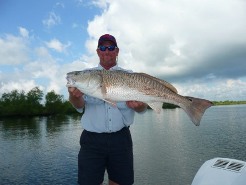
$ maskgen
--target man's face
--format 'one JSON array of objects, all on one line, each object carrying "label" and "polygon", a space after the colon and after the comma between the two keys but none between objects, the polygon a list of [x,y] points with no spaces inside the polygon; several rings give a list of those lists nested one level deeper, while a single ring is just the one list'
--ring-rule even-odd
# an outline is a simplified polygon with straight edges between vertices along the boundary
[{"label": "man's face", "polygon": [[[107,47],[105,51],[101,51],[100,49],[97,49],[97,53],[99,57],[100,61],[100,64],[106,69],[108,69],[116,65],[116,59],[118,55],[119,51],[119,50],[120,49],[116,48],[112,51],[110,51]],[[110,46],[115,46],[112,42],[108,41],[106,41],[102,43],[101,46],[109,47]]]}]

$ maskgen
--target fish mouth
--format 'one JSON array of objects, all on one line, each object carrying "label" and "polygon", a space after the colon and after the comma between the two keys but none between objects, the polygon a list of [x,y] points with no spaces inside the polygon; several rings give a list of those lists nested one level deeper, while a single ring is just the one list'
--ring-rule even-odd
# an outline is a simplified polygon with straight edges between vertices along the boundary
[{"label": "fish mouth", "polygon": [[67,77],[66,76],[67,82],[66,86],[69,87],[73,87],[76,81],[70,77],[68,76]]}]

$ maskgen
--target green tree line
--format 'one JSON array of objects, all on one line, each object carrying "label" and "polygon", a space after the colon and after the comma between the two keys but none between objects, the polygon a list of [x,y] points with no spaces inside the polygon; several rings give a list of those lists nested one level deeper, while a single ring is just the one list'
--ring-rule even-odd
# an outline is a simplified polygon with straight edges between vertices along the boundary
[{"label": "green tree line", "polygon": [[0,117],[11,116],[25,116],[48,115],[60,114],[71,113],[76,113],[76,111],[72,106],[69,101],[65,100],[64,99],[63,95],[61,95],[57,94],[53,91],[48,92],[44,97],[44,93],[37,87],[36,87],[27,92],[14,90],[9,93],[3,93],[0,99]]},{"label": "green tree line", "polygon": [[[3,93],[0,99],[0,117],[11,116],[26,116],[49,115],[62,114],[73,113],[77,113],[77,112],[70,103],[70,102],[64,99],[63,95],[57,94],[53,91],[48,92],[44,97],[44,93],[37,87],[36,87],[27,92],[14,90],[9,93]],[[224,101],[213,101],[214,105],[223,105],[242,104],[246,104],[246,101],[231,101],[228,100]],[[169,109],[175,108],[179,107],[171,104],[165,103],[163,105],[164,110],[165,108]]]},{"label": "green tree line", "polygon": [[214,105],[229,105],[242,104],[246,104],[246,101],[235,101],[228,100],[224,101],[213,101]]}]

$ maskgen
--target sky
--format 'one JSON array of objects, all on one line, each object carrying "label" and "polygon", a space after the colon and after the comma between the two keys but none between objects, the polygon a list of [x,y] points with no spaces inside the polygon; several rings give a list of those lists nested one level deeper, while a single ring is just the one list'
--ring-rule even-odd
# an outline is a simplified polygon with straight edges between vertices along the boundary
[{"label": "sky", "polygon": [[115,36],[120,50],[118,61],[118,66],[138,72],[143,72],[167,81],[174,85],[181,95],[198,97],[214,101],[237,100],[246,100],[246,0],[154,0],[150,1],[134,0],[44,0],[40,1],[28,0],[0,0],[0,95],[13,90],[23,90],[27,92],[37,86],[45,93],[53,90],[67,99],[68,95],[66,85],[66,73],[97,66],[99,61],[96,52],[98,38],[106,32]]}]

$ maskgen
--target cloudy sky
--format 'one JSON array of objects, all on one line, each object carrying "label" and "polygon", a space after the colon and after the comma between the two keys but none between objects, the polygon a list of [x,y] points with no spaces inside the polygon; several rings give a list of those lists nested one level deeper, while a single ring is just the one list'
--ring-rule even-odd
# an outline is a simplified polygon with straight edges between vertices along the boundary
[{"label": "cloudy sky", "polygon": [[180,94],[215,100],[246,100],[246,0],[154,0],[150,1],[134,0],[97,0],[93,1],[83,0],[44,0],[40,1],[26,0],[0,0],[0,94],[16,89],[28,91],[37,86],[46,93],[52,90],[67,97],[65,73],[75,70],[82,70],[89,67],[97,66],[98,60],[96,53],[97,40],[102,34],[109,33],[116,37],[120,51],[118,64],[122,67],[138,72],[144,72],[170,82],[176,87]]}]

